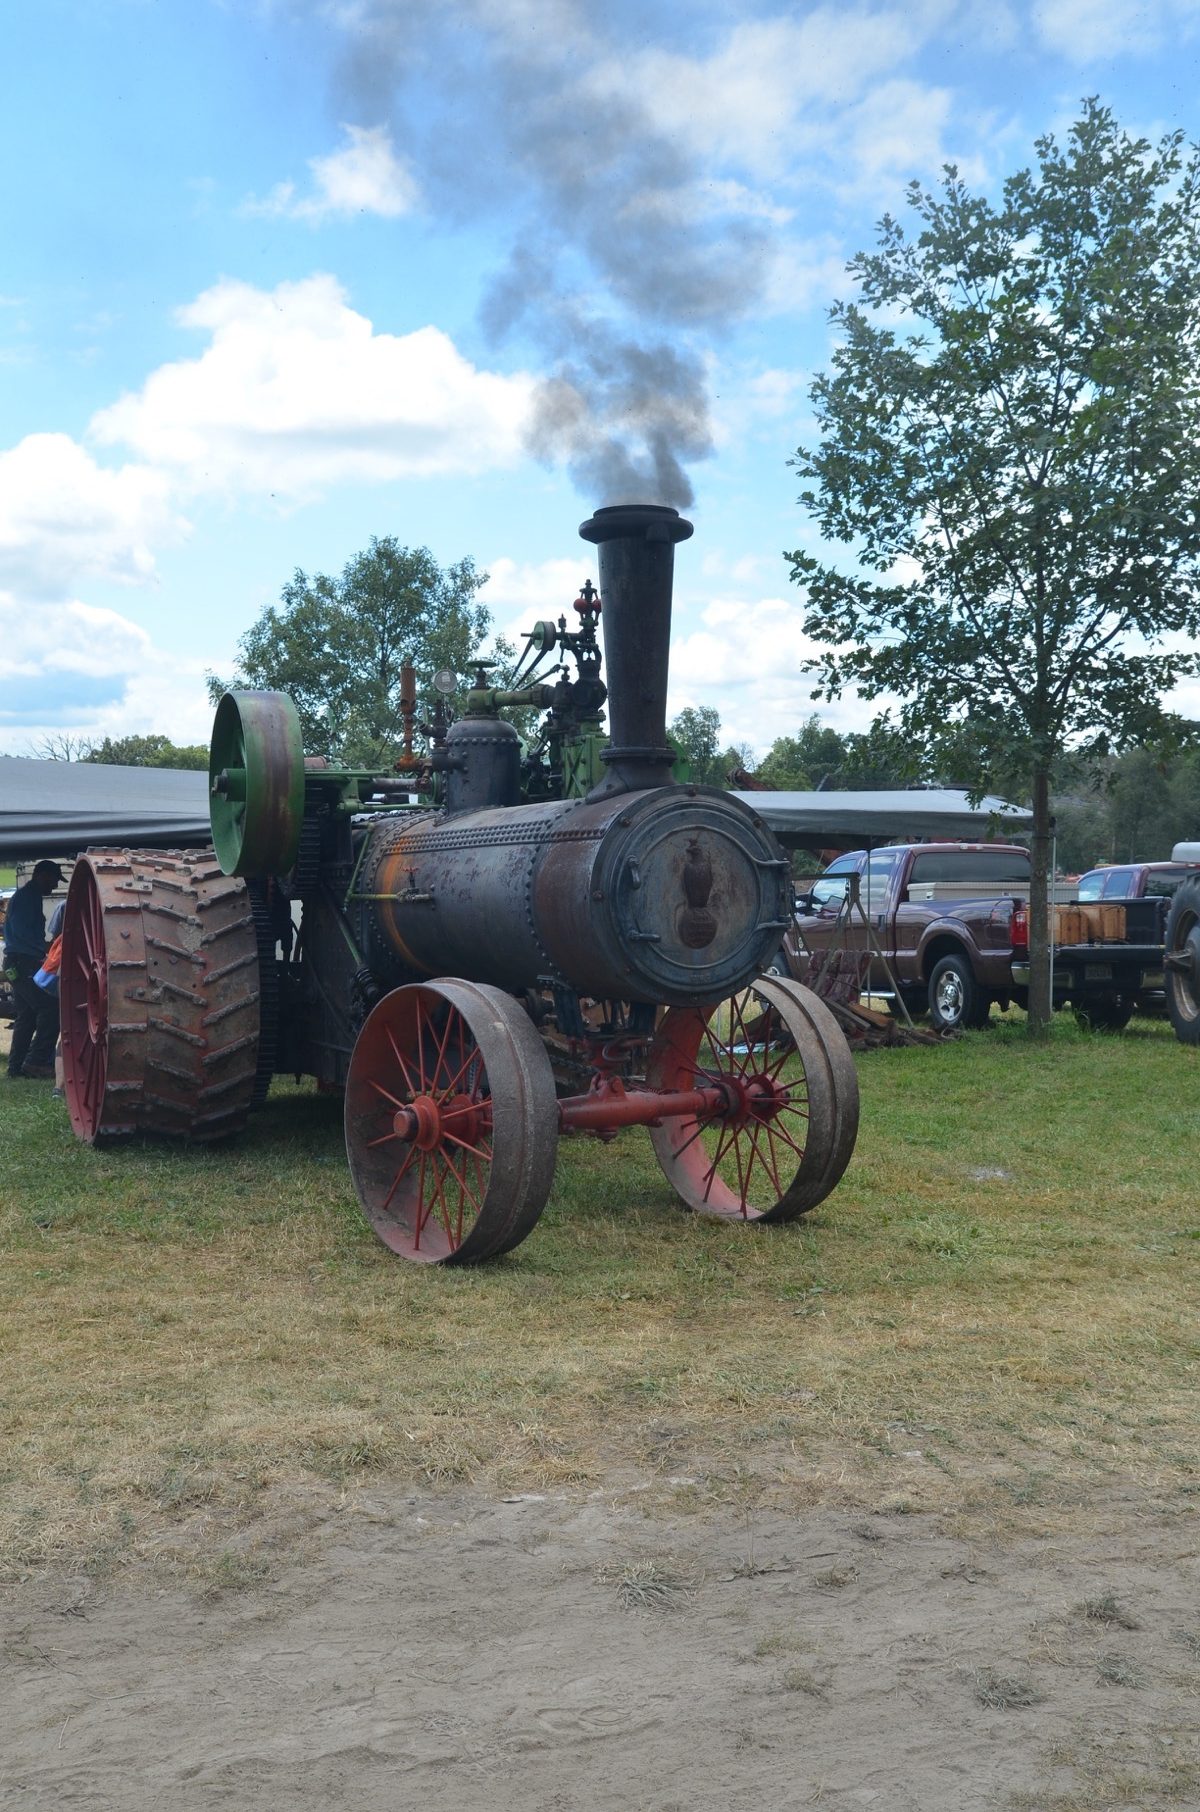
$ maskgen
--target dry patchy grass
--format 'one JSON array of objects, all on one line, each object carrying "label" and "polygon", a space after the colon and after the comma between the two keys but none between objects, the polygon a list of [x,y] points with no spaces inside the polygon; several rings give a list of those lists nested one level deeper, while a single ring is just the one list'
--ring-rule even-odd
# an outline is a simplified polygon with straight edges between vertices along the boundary
[{"label": "dry patchy grass", "polygon": [[307,1477],[342,1483],[380,1472],[430,1485],[475,1480],[497,1489],[569,1488],[614,1479],[672,1482],[675,1505],[831,1499],[872,1509],[940,1509],[1006,1526],[1043,1527],[1105,1486],[1134,1482],[1170,1501],[1200,1489],[1194,1409],[1196,1343],[1192,1318],[1200,1221],[1194,1185],[1200,1057],[1148,1022],[1105,1040],[1060,1025],[1047,1047],[1030,1047],[1017,1027],[995,1022],[990,1030],[938,1049],[879,1052],[860,1059],[864,1130],[843,1187],[803,1224],[759,1231],[691,1218],[677,1208],[640,1133],[609,1147],[583,1138],[563,1144],[555,1193],[535,1235],[499,1265],[450,1273],[401,1264],[373,1238],[354,1205],[341,1146],[338,1102],[281,1085],[236,1146],[194,1153],[151,1144],[98,1153],[77,1145],[46,1091],[14,1089],[0,1100],[0,1454],[0,1562],[13,1572],[60,1551],[102,1568],[181,1517],[205,1517],[225,1531],[267,1485]]}]

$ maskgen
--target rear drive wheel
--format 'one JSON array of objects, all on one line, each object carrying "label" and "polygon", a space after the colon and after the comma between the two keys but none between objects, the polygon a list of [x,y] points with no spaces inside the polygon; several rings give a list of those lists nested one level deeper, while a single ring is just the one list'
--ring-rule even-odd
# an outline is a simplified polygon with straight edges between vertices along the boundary
[{"label": "rear drive wheel", "polygon": [[954,1031],[981,1028],[987,1021],[990,1009],[990,999],[977,983],[966,958],[955,953],[944,957],[935,964],[929,978],[928,991],[930,1022],[936,1031]]},{"label": "rear drive wheel", "polygon": [[1164,958],[1164,980],[1167,1009],[1177,1039],[1188,1044],[1200,1044],[1200,881],[1188,881],[1179,887],[1173,898],[1166,926]]},{"label": "rear drive wheel", "polygon": [[196,1141],[225,1137],[242,1129],[254,1095],[260,1030],[259,956],[245,883],[224,876],[210,851],[183,852],[90,850],[75,865],[64,922],[60,993],[65,1096],[74,1132],[87,1143],[143,1132]]}]

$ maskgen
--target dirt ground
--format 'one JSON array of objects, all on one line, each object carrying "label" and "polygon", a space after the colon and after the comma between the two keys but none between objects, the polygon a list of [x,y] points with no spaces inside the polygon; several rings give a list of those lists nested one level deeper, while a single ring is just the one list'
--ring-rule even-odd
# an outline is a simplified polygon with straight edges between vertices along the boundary
[{"label": "dirt ground", "polygon": [[1087,1533],[1043,1534],[1006,1543],[953,1536],[933,1516],[820,1509],[787,1519],[778,1514],[676,1515],[632,1491],[488,1500],[473,1494],[336,1493],[308,1487],[276,1496],[269,1519],[220,1548],[220,1529],[194,1526],[191,1537],[221,1558],[202,1581],[140,1563],[102,1581],[46,1571],[0,1592],[0,1806],[30,1808],[356,1807],[356,1812],[610,1808],[617,1812],[823,1807],[824,1812],[990,1812],[994,1808],[1194,1808],[1200,1801],[1195,1705],[1200,1678],[1200,1545],[1191,1506],[1120,1498],[1087,1508]]}]

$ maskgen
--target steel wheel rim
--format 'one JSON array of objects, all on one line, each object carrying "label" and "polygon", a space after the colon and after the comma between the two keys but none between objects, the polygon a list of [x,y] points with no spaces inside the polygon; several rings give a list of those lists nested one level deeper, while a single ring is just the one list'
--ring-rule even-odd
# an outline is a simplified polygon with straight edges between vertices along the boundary
[{"label": "steel wheel rim", "polygon": [[102,1126],[108,1073],[108,954],[102,902],[95,876],[85,861],[76,865],[65,922],[60,982],[64,1092],[75,1134],[91,1143]]},{"label": "steel wheel rim", "polygon": [[728,1003],[724,1023],[711,1024],[718,1010],[672,1009],[661,1022],[648,1067],[648,1079],[654,1087],[685,1089],[714,1084],[726,1089],[726,1108],[704,1121],[697,1118],[665,1119],[650,1135],[662,1169],[685,1204],[695,1212],[743,1222],[788,1220],[816,1205],[836,1185],[852,1152],[857,1129],[857,1080],[842,1034],[820,1003],[794,983],[763,977],[751,992],[759,1001],[751,1008],[749,992]]},{"label": "steel wheel rim", "polygon": [[405,987],[379,1001],[358,1035],[347,1080],[345,1119],[348,1157],[360,1205],[378,1237],[397,1255],[418,1263],[468,1263],[506,1250],[526,1235],[541,1212],[553,1174],[557,1121],[550,1064],[532,1027],[516,1005],[496,990],[458,981]]},{"label": "steel wheel rim", "polygon": [[963,991],[960,978],[952,972],[948,972],[940,978],[936,992],[938,1009],[944,1020],[952,1022],[960,1018],[963,1010]]},{"label": "steel wheel rim", "polygon": [[1184,914],[1177,929],[1177,940],[1171,954],[1181,957],[1190,956],[1190,967],[1172,967],[1170,974],[1177,1013],[1185,1020],[1195,1020],[1200,1014],[1200,917],[1194,914]]}]

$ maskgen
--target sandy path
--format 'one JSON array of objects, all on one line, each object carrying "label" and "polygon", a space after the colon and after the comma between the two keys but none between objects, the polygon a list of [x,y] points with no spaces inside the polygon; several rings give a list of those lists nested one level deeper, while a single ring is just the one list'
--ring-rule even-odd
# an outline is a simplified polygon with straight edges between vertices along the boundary
[{"label": "sandy path", "polygon": [[[1193,1717],[1200,1672],[1200,1589],[1193,1518],[1119,1506],[1103,1538],[1026,1542],[1002,1553],[946,1538],[927,1517],[811,1513],[800,1520],[656,1521],[602,1498],[495,1503],[471,1497],[389,1497],[382,1491],[337,1510],[315,1494],[294,1498],[271,1532],[283,1568],[272,1582],[209,1597],[129,1574],[103,1588],[46,1574],[0,1595],[0,1805],[18,1807],[387,1809],[692,1809],[956,1812],[1051,1803],[1053,1792],[1132,1769],[1132,1797],[1072,1800],[1072,1805],[1195,1806],[1194,1786],[1174,1795],[1198,1760]],[[623,1609],[617,1582],[631,1562],[652,1560],[693,1577],[692,1595],[658,1614]],[[1040,1702],[1011,1710],[979,1703],[979,1668],[1032,1685]],[[1078,1605],[1114,1590],[1138,1629],[1084,1619]]]}]

